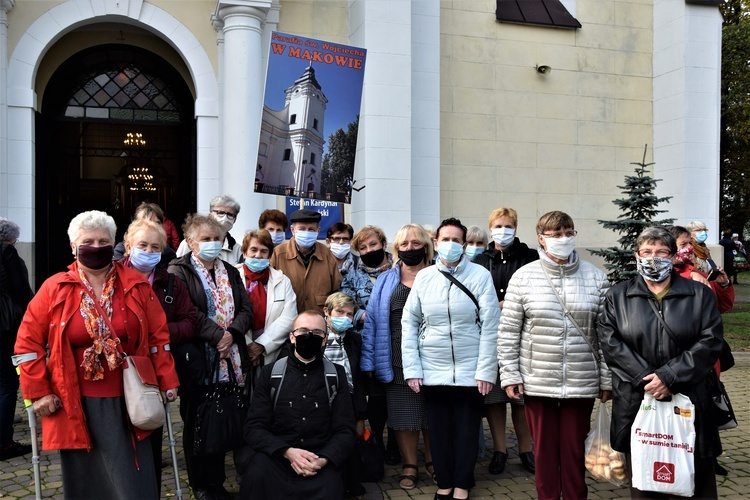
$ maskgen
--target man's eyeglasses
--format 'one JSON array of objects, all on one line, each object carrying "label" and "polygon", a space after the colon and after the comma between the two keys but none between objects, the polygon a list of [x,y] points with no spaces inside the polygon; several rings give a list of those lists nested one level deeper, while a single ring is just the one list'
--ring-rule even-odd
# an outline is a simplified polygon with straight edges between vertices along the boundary
[{"label": "man's eyeglasses", "polygon": [[310,334],[323,338],[326,336],[326,332],[319,329],[315,329],[311,330],[307,328],[301,327],[290,331],[296,337],[300,336],[304,336]]},{"label": "man's eyeglasses", "polygon": [[339,244],[351,243],[351,239],[347,237],[334,237],[330,238],[331,242]]},{"label": "man's eyeglasses", "polygon": [[655,251],[649,250],[642,250],[638,252],[638,256],[642,258],[658,257],[663,258],[667,258],[671,256],[670,251],[665,249],[659,249]]},{"label": "man's eyeglasses", "polygon": [[578,234],[578,230],[569,230],[571,231],[566,231],[564,232],[560,231],[549,234],[550,233],[542,233],[542,236],[549,238],[557,238],[570,237],[574,237]]},{"label": "man's eyeglasses", "polygon": [[219,216],[228,216],[226,217],[233,220],[236,219],[236,214],[233,213],[220,210],[214,210],[216,209],[212,210],[211,211],[211,212]]}]

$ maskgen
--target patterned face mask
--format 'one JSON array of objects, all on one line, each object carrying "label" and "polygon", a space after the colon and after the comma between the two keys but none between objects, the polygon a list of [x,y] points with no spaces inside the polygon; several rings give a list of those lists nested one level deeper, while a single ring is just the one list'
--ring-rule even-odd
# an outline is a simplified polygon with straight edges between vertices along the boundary
[{"label": "patterned face mask", "polygon": [[693,261],[694,254],[694,250],[691,244],[686,246],[678,250],[674,257],[674,265],[683,265],[689,263]]},{"label": "patterned face mask", "polygon": [[672,259],[665,257],[657,257],[636,257],[637,269],[638,273],[646,280],[658,283],[664,281],[670,274],[673,268]]}]

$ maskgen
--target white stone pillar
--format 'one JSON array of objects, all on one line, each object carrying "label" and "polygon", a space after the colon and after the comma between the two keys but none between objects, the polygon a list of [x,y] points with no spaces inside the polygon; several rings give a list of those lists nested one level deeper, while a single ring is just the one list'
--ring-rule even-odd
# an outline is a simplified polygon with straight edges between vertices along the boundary
[{"label": "white stone pillar", "polygon": [[7,60],[8,62],[7,45],[8,27],[7,12],[13,8],[15,0],[0,0],[0,215],[7,216],[8,182],[7,176],[8,170],[8,133],[7,110]]},{"label": "white stone pillar", "polygon": [[663,216],[676,218],[677,223],[683,225],[693,220],[705,221],[709,230],[709,243],[717,244],[719,237],[719,170],[721,74],[722,17],[717,6],[690,5],[669,0],[655,0],[653,10],[653,71],[654,75],[653,92],[654,149],[655,177],[661,179],[657,187],[657,195],[674,197],[665,207],[669,212]]},{"label": "white stone pillar", "polygon": [[262,107],[264,72],[261,35],[266,14],[271,6],[271,0],[241,1],[218,0],[214,17],[223,23],[224,44],[223,63],[219,69],[219,79],[222,83],[220,127],[220,155],[221,161],[219,181],[221,192],[209,196],[222,193],[232,195],[241,204],[241,212],[235,225],[241,231],[256,227],[259,214],[264,209],[263,196],[253,192]]}]

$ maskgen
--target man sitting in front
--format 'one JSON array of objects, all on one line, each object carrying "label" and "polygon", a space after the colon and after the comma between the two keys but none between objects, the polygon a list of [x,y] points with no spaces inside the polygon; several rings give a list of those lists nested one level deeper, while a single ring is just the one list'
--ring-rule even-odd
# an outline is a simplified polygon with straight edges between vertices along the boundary
[{"label": "man sitting in front", "polygon": [[[277,499],[302,498],[306,500],[342,498],[344,492],[341,467],[356,444],[355,419],[344,368],[323,360],[322,351],[326,343],[327,329],[324,317],[314,311],[306,311],[299,314],[293,323],[290,340],[294,347],[294,355],[264,367],[257,381],[250,409],[245,426],[245,440],[255,452],[242,479],[240,496],[244,499]],[[278,370],[274,372],[274,365],[285,359],[286,366],[282,378]],[[336,375],[330,373],[334,367]]]}]

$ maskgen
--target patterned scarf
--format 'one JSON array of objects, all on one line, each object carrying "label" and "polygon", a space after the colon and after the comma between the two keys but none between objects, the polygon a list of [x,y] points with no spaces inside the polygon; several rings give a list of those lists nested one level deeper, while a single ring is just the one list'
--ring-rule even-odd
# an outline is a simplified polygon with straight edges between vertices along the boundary
[{"label": "patterned scarf", "polygon": [[[95,294],[83,271],[78,268],[79,277],[89,293],[83,293],[79,309],[84,321],[86,331],[93,340],[93,345],[84,351],[83,358],[81,365],[84,370],[84,379],[90,381],[97,381],[104,379],[104,370],[100,355],[104,355],[110,371],[115,369],[122,364],[122,357],[116,348],[119,342],[112,338],[105,319],[101,317],[94,302]],[[102,308],[111,319],[113,308],[112,303],[116,273],[113,265],[105,277],[105,281],[99,302]]]},{"label": "patterned scarf", "polygon": [[325,349],[324,354],[331,362],[338,364],[344,367],[350,394],[353,390],[353,381],[350,364],[344,346],[344,339],[346,332],[339,334],[335,333],[329,326],[328,331],[328,338]]},{"label": "patterned scarf", "polygon": [[370,276],[373,281],[381,274],[387,270],[393,267],[393,256],[391,253],[385,252],[387,262],[377,267],[372,268],[367,266],[360,260],[358,267],[359,269]]},{"label": "patterned scarf", "polygon": [[253,318],[252,322],[253,340],[260,336],[261,329],[265,326],[265,322],[267,303],[267,286],[270,274],[270,270],[268,267],[262,271],[258,273],[251,271],[244,263],[242,267],[246,281],[246,289],[248,298],[253,306]]},{"label": "patterned scarf", "polygon": [[[230,284],[227,271],[222,260],[217,258],[214,262],[214,269],[215,281],[211,276],[210,272],[198,258],[191,254],[191,263],[201,279],[207,299],[207,307],[206,314],[208,318],[225,330],[233,323],[235,312],[235,307],[231,284]],[[237,344],[232,344],[229,356],[237,384],[244,387],[244,378],[241,367],[241,361]],[[228,366],[226,360],[222,359],[219,364],[218,382],[229,382]],[[215,358],[218,354],[217,350],[212,347],[207,352],[209,366],[213,366]]]}]

